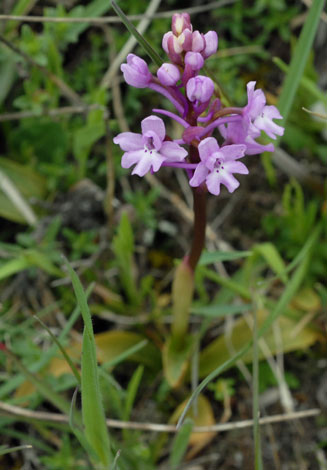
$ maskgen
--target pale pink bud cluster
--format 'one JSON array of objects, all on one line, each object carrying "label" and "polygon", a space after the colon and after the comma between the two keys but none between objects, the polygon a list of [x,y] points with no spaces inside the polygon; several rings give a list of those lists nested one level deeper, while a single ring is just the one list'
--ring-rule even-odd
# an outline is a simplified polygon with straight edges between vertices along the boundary
[{"label": "pale pink bud cluster", "polygon": [[[203,59],[206,59],[217,52],[218,44],[218,35],[213,31],[203,34],[198,31],[193,31],[189,16],[186,12],[181,14],[174,14],[172,21],[172,31],[167,32],[164,36],[162,42],[162,46],[172,62],[179,65],[183,65],[185,53],[191,52],[200,54]],[[198,58],[197,62],[198,70],[203,66],[199,67],[200,63]]]}]

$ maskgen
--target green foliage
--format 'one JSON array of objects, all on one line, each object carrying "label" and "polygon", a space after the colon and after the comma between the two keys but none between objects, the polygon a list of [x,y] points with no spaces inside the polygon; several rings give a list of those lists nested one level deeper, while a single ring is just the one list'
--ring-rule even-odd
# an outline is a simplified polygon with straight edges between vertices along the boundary
[{"label": "green foliage", "polygon": [[[316,200],[305,201],[305,197],[302,189],[300,185],[296,180],[293,180],[285,186],[282,201],[282,213],[278,215],[272,213],[265,216],[262,223],[264,229],[270,238],[274,238],[276,245],[287,259],[292,259],[305,242],[305,241],[313,231],[322,216],[321,224],[326,227],[326,218],[323,214],[319,215],[319,202]],[[314,248],[312,261],[310,265],[310,277],[318,277],[324,274],[327,260],[326,235],[326,228],[321,233],[320,238]]]},{"label": "green foliage", "polygon": [[81,364],[82,366],[81,387],[82,397],[82,408],[83,422],[85,429],[85,437],[88,443],[92,448],[97,456],[98,461],[102,464],[104,470],[108,468],[112,461],[112,457],[109,436],[106,424],[99,383],[96,355],[96,350],[91,315],[89,310],[85,293],[78,277],[68,263],[66,263],[73,286],[77,301],[80,308],[84,323],[83,340],[83,351]]},{"label": "green foliage", "polygon": [[[188,445],[193,450],[192,422],[186,421],[175,437],[129,429],[110,433],[110,442],[104,418],[167,423],[196,386],[196,377],[205,378],[191,397],[193,401],[207,385],[219,402],[239,394],[234,368],[239,360],[247,362],[264,358],[260,346],[254,355],[252,330],[249,325],[255,311],[258,318],[257,339],[263,336],[273,353],[280,350],[271,327],[278,318],[284,353],[305,348],[320,340],[321,315],[327,304],[325,281],[327,258],[326,203],[295,180],[285,184],[282,197],[277,192],[269,194],[276,209],[263,216],[262,230],[250,231],[242,224],[236,237],[228,215],[218,236],[232,246],[226,250],[204,252],[194,277],[195,300],[191,301],[189,279],[177,293],[180,321],[180,345],[171,338],[171,297],[169,293],[173,256],[184,248],[185,234],[178,204],[170,207],[156,187],[150,189],[141,179],[126,180],[127,173],[120,165],[121,152],[108,141],[122,129],[117,102],[117,89],[100,87],[103,76],[130,36],[123,23],[100,26],[83,23],[35,23],[7,21],[2,32],[6,39],[38,65],[0,45],[0,113],[29,112],[34,116],[0,123],[1,143],[0,170],[33,213],[36,221],[31,224],[22,206],[0,186],[0,215],[3,228],[0,243],[0,275],[1,291],[0,342],[9,350],[0,354],[0,400],[32,410],[60,411],[70,419],[66,424],[27,420],[23,428],[15,424],[25,420],[19,416],[1,417],[0,431],[6,440],[0,450],[2,466],[22,466],[16,456],[23,448],[15,443],[32,444],[40,466],[46,470],[68,467],[84,470],[91,467],[118,470],[155,470],[160,464],[175,470],[182,465]],[[244,83],[256,79],[268,92],[268,104],[275,104],[283,73],[287,77],[280,102],[284,114],[289,113],[283,144],[294,157],[315,168],[326,161],[327,147],[322,135],[325,123],[302,111],[317,102],[326,103],[326,97],[319,87],[315,56],[311,45],[322,0],[315,2],[302,37],[296,41],[297,29],[290,28],[291,21],[305,10],[299,3],[292,5],[287,0],[246,2],[236,0],[231,5],[191,17],[196,30],[218,29],[219,53],[209,59],[207,68],[222,90],[225,100],[244,105]],[[110,202],[115,210],[109,227],[101,226],[101,253],[99,254],[99,225],[83,231],[56,216],[67,193],[85,177],[93,181],[109,201],[113,182],[116,190]],[[139,121],[163,102],[149,90],[134,89],[119,83],[124,116],[132,132],[139,132]],[[107,0],[87,0],[83,2],[54,2],[43,8],[43,15],[54,17],[94,17],[114,14]],[[162,35],[170,29],[170,19],[153,18],[145,34],[146,48],[160,51]],[[96,281],[88,305],[79,278],[70,269],[78,305],[62,265],[61,251],[66,253],[85,282]],[[258,363],[255,398],[277,382],[266,362]],[[41,14],[34,0],[13,1],[12,14]],[[177,213],[173,219],[178,231],[171,243],[161,229],[159,215],[170,221],[171,209]],[[120,0],[119,5],[127,15],[143,13],[149,2]],[[300,377],[285,370],[284,378],[291,389],[301,389]],[[97,105],[98,109],[60,113],[58,108]],[[163,263],[152,263],[147,246],[152,245]],[[139,45],[132,52],[143,55],[152,72],[156,70]],[[84,331],[81,357],[75,353],[82,327]],[[251,189],[254,193],[265,184],[260,176]],[[164,9],[181,7],[173,0],[168,0]],[[81,404],[76,387],[81,371]],[[125,201],[134,216],[130,217],[123,210]],[[172,182],[164,178],[160,181],[171,190]],[[244,196],[253,205],[252,195],[245,189]],[[231,327],[229,343],[223,333]],[[229,377],[217,377],[229,368]],[[46,327],[34,321],[35,313]],[[2,460],[10,452],[10,464]],[[290,54],[297,58],[287,65]],[[213,220],[217,206],[211,206]],[[221,197],[219,209],[226,203]],[[53,446],[60,439],[60,449]],[[107,246],[103,249],[103,232]],[[276,53],[282,57],[271,60]],[[181,195],[179,187],[172,190]]]},{"label": "green foliage", "polygon": [[132,228],[126,213],[123,212],[117,233],[113,240],[113,248],[119,270],[121,282],[127,297],[132,305],[137,305],[139,302],[139,296],[135,280],[133,255],[134,251],[134,240]]}]

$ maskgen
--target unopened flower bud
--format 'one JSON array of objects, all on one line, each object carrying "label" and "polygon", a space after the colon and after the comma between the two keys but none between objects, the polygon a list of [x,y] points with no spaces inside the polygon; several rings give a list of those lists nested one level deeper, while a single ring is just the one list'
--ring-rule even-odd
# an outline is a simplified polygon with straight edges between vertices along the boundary
[{"label": "unopened flower bud", "polygon": [[212,80],[208,77],[199,75],[190,79],[187,83],[186,88],[187,97],[191,102],[198,101],[202,103],[206,102],[210,99],[214,91],[214,84]]},{"label": "unopened flower bud", "polygon": [[127,64],[121,64],[121,70],[123,73],[125,81],[130,85],[139,88],[146,88],[152,80],[152,75],[149,70],[148,66],[144,60],[137,56],[133,54],[129,54],[127,57]]},{"label": "unopened flower bud", "polygon": [[158,69],[157,74],[158,78],[162,85],[167,86],[172,86],[176,85],[176,84],[180,78],[181,77],[179,68],[175,65],[169,63],[165,63]]},{"label": "unopened flower bud", "polygon": [[203,51],[202,50],[202,54],[205,59],[214,54],[217,52],[218,44],[218,36],[216,32],[214,31],[210,31],[204,35],[205,43],[205,47]]},{"label": "unopened flower bud", "polygon": [[183,13],[179,14],[174,14],[172,17],[172,31],[174,35],[178,36],[186,29],[192,30],[192,27],[190,19],[190,15],[187,13]]},{"label": "unopened flower bud", "polygon": [[197,71],[201,69],[202,68],[204,64],[204,60],[202,56],[199,52],[192,52],[190,51],[186,53],[185,58],[185,64],[190,66],[193,71]]},{"label": "unopened flower bud", "polygon": [[205,40],[203,34],[202,34],[198,31],[194,31],[192,34],[192,51],[195,52],[200,52],[204,49],[205,45]]}]

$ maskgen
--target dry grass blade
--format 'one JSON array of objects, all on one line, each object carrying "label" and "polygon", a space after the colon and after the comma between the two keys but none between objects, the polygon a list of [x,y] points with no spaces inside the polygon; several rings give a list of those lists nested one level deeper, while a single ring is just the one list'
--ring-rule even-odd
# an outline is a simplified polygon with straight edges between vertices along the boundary
[{"label": "dry grass blade", "polygon": [[[60,423],[69,423],[69,417],[63,414],[35,411],[8,404],[0,401],[0,409],[3,413],[18,417],[23,419],[53,422]],[[145,422],[141,422],[123,421],[111,419],[107,419],[106,422],[108,427],[120,429],[127,429],[142,430],[152,432],[163,432],[176,433],[178,431],[175,425],[160,424]],[[307,410],[264,417],[259,419],[259,425],[272,424],[317,416],[321,413],[321,409],[311,409]],[[253,426],[253,420],[249,419],[235,422],[218,424],[211,426],[200,426],[193,428],[193,432],[225,432],[238,429],[245,429]]]}]

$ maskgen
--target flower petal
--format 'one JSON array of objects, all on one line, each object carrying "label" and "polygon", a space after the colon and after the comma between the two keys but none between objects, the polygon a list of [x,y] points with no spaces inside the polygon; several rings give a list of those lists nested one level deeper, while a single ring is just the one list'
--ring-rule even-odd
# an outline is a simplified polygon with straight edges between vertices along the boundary
[{"label": "flower petal", "polygon": [[122,150],[127,151],[139,150],[139,149],[143,148],[143,146],[142,135],[140,134],[129,132],[123,132],[116,136],[113,140],[114,143],[119,145]]},{"label": "flower petal", "polygon": [[195,187],[199,186],[206,178],[208,174],[208,170],[205,164],[201,162],[200,162],[196,168],[192,178],[191,178],[189,182],[190,186]]},{"label": "flower petal", "polygon": [[208,137],[203,140],[200,143],[198,147],[199,153],[200,158],[202,162],[206,162],[210,157],[212,154],[216,153],[220,150],[219,147],[218,143],[216,139],[212,137]]},{"label": "flower petal", "polygon": [[242,162],[238,161],[229,161],[224,163],[224,170],[226,170],[226,172],[232,174],[232,173],[243,174],[247,174],[249,173],[248,169]]},{"label": "flower petal", "polygon": [[279,135],[283,135],[284,131],[284,127],[280,126],[273,122],[273,119],[283,119],[278,110],[275,106],[265,106],[261,114],[255,119],[254,124],[257,128],[264,131],[267,135],[273,139],[277,139],[275,134]]},{"label": "flower petal", "polygon": [[159,137],[161,141],[163,141],[165,136],[166,131],[165,130],[165,126],[163,121],[161,118],[152,115],[142,120],[141,124],[142,132],[143,135],[150,131],[154,132]]},{"label": "flower petal", "polygon": [[220,186],[221,184],[225,185],[229,192],[231,193],[238,187],[240,183],[234,178],[232,174],[229,173],[225,170],[220,170],[219,172],[216,170],[209,174],[206,180],[207,187],[210,192],[215,195],[219,195],[220,191]]},{"label": "flower petal", "polygon": [[243,157],[245,153],[246,147],[245,145],[241,144],[234,144],[232,145],[227,145],[223,147],[221,147],[219,151],[223,154],[224,160],[225,161],[229,161],[238,159]]},{"label": "flower petal", "polygon": [[121,166],[124,168],[129,168],[134,164],[135,164],[141,160],[144,154],[144,149],[140,150],[139,150],[127,152],[123,154],[121,162]]},{"label": "flower petal", "polygon": [[165,158],[159,154],[159,153],[154,150],[146,153],[144,152],[142,157],[132,172],[132,175],[136,174],[142,177],[143,176],[152,169],[155,172],[159,170],[162,164],[165,160]]},{"label": "flower petal", "polygon": [[180,161],[184,160],[188,153],[185,149],[176,143],[174,142],[168,141],[164,141],[162,145],[160,150],[160,154],[165,157],[166,160],[179,162]]}]

